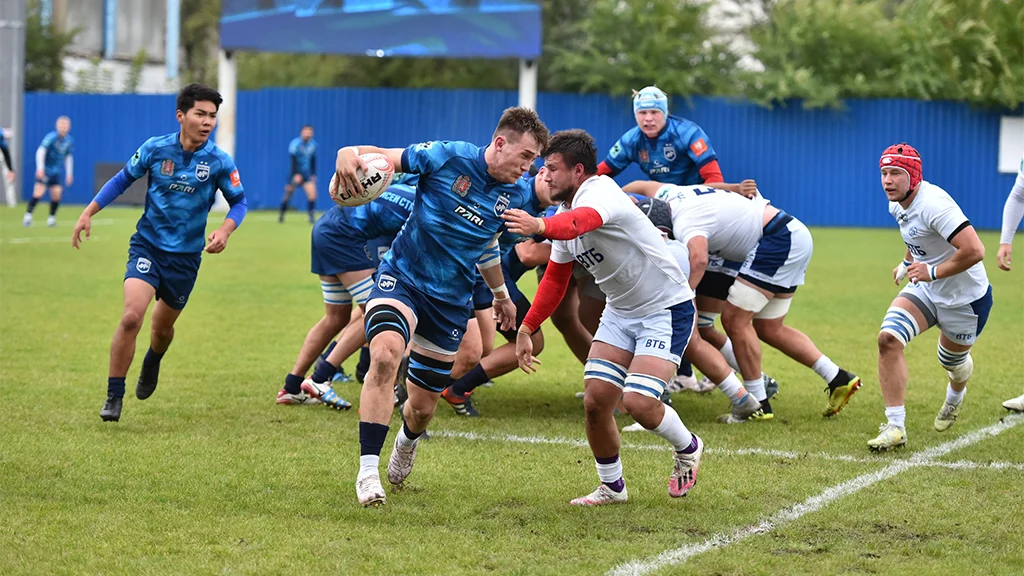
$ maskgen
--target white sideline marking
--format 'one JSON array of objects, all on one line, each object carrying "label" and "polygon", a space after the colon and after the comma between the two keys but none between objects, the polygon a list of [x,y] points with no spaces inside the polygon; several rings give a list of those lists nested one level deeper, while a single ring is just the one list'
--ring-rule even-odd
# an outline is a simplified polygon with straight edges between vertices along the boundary
[{"label": "white sideline marking", "polygon": [[[70,233],[65,236],[51,236],[29,237],[19,237],[0,240],[0,243],[15,244],[46,243],[58,243],[65,242],[71,245],[71,236]],[[88,241],[96,241],[100,238],[94,235]],[[85,239],[83,236],[83,242]]]},{"label": "white sideline marking", "polygon": [[1024,416],[1007,416],[998,423],[963,435],[954,440],[923,450],[906,459],[897,460],[878,471],[862,475],[828,488],[819,494],[764,519],[759,523],[736,530],[731,533],[720,533],[701,543],[685,545],[646,559],[620,564],[609,571],[608,575],[644,575],[671,565],[679,564],[693,557],[714,549],[725,547],[755,535],[767,533],[779,526],[821,509],[839,498],[857,492],[912,468],[930,464],[935,459],[1000,433],[1024,422]]},{"label": "white sideline marking", "polygon": [[[710,447],[705,449],[706,454],[732,457],[739,456],[763,456],[795,460],[804,459],[817,459],[855,463],[878,464],[889,462],[878,458],[831,454],[823,452],[802,452],[760,448],[723,449]],[[551,437],[508,435],[488,435],[471,432],[447,431],[442,430],[430,433],[435,436],[480,441],[496,441],[518,443],[588,447],[586,440],[562,437]],[[934,467],[960,470],[965,469],[1016,470],[1024,472],[1024,463],[1002,462],[979,463],[965,460],[954,462],[933,461],[916,463],[917,466]],[[665,445],[622,443],[622,447],[626,449],[669,452],[669,447]]]}]

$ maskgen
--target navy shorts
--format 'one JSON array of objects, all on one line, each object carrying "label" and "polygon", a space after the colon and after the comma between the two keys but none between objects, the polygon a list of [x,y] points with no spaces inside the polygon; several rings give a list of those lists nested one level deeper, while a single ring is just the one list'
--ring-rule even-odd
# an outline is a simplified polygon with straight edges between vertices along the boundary
[{"label": "navy shorts", "polygon": [[[499,325],[497,332],[503,336],[508,342],[515,342],[517,337],[518,327],[520,327],[525,319],[531,307],[531,302],[527,297],[517,290],[515,294],[510,290],[510,296],[515,304],[517,309],[516,322],[516,327],[510,330],[502,330]],[[530,334],[534,334],[541,329],[539,327]]]},{"label": "navy shorts", "polygon": [[201,253],[171,253],[156,248],[136,232],[130,240],[125,278],[138,278],[152,285],[156,290],[156,298],[163,301],[173,309],[182,310],[185,306],[196,281],[201,261]]},{"label": "navy shorts", "polygon": [[490,309],[493,305],[493,294],[483,277],[478,274],[473,289],[472,302],[474,311]]},{"label": "navy shorts", "polygon": [[299,173],[294,173],[289,176],[288,180],[288,184],[292,184],[294,179],[296,175],[300,176],[301,180],[298,185],[301,185],[309,181],[314,177],[310,174],[302,172],[297,172]]},{"label": "navy shorts", "polygon": [[60,172],[46,172],[43,178],[36,178],[36,182],[44,185],[48,187],[55,186],[63,186],[63,182],[60,177]]},{"label": "navy shorts", "polygon": [[373,269],[377,266],[377,260],[370,257],[367,252],[366,241],[351,234],[348,230],[335,225],[335,221],[322,217],[314,225],[311,236],[311,272],[319,275],[332,276],[346,272]]},{"label": "navy shorts", "polygon": [[379,267],[384,256],[389,250],[396,236],[386,236],[367,241],[365,248],[366,255],[371,261],[374,268]]},{"label": "navy shorts", "polygon": [[412,340],[415,344],[429,350],[441,353],[455,355],[464,336],[468,320],[473,315],[469,298],[463,304],[454,304],[432,298],[415,287],[386,263],[382,263],[378,269],[376,283],[369,296],[368,302],[378,299],[395,299],[410,307],[416,316],[417,324]]}]

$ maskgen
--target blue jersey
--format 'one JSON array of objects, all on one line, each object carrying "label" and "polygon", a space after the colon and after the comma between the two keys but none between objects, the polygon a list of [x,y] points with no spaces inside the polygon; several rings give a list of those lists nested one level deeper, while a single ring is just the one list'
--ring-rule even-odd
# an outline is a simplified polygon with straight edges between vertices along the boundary
[{"label": "blue jersey", "polygon": [[59,173],[64,165],[66,157],[73,154],[73,139],[70,135],[66,135],[62,138],[59,137],[56,131],[52,131],[45,136],[40,145],[45,151],[44,171],[48,174]]},{"label": "blue jersey", "polygon": [[292,174],[301,174],[308,177],[314,174],[315,170],[317,143],[312,138],[306,142],[300,137],[296,137],[291,142],[289,146],[289,153],[292,159],[291,170]]},{"label": "blue jersey", "polygon": [[209,140],[194,152],[183,152],[178,132],[151,138],[142,145],[127,164],[125,170],[135,180],[149,173],[149,183],[144,212],[137,225],[138,234],[160,250],[175,253],[201,253],[205,245],[205,231],[208,213],[214,202],[216,189],[220,190],[231,204],[245,196],[235,164],[231,157]]},{"label": "blue jersey", "polygon": [[688,120],[674,116],[669,116],[665,127],[656,139],[648,138],[638,127],[634,127],[623,135],[612,148],[604,161],[607,166],[613,169],[613,176],[623,170],[631,163],[635,162],[654,181],[679,185],[696,185],[704,182],[699,172],[700,168],[717,158],[707,136],[699,126]]},{"label": "blue jersey", "polygon": [[322,217],[330,222],[332,228],[340,229],[353,238],[367,241],[382,237],[393,237],[400,231],[409,217],[415,203],[416,189],[405,184],[396,184],[391,186],[375,200],[363,205],[352,207],[333,207]]},{"label": "blue jersey", "polygon": [[531,191],[527,182],[521,178],[512,184],[498,182],[489,175],[484,157],[486,149],[464,142],[428,142],[408,147],[402,154],[402,172],[420,174],[415,206],[409,219],[383,261],[400,274],[416,289],[432,298],[455,305],[468,304],[476,275],[476,265],[483,255],[485,248],[503,228],[504,222],[501,216],[507,209],[526,209],[530,204]]}]

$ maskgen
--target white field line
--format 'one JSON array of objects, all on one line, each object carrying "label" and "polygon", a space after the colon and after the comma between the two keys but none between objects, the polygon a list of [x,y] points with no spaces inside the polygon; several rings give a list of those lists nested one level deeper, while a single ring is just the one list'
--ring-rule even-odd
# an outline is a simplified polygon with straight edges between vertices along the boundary
[{"label": "white field line", "polygon": [[[725,449],[710,447],[705,449],[705,454],[730,457],[747,456],[759,456],[794,460],[801,459],[819,459],[829,461],[872,464],[882,464],[890,461],[878,458],[831,454],[823,452],[802,452],[760,448]],[[472,432],[442,431],[431,432],[431,435],[441,438],[455,438],[474,441],[496,441],[514,443],[575,446],[573,447],[587,447],[586,440],[562,437],[523,436],[519,435],[489,435]],[[979,463],[965,460],[954,462],[933,461],[916,463],[916,466],[934,467],[960,470],[967,469],[983,469],[1024,471],[1024,463],[1002,462]],[[622,443],[624,449],[668,452],[670,448],[666,445]]]},{"label": "white field line", "polygon": [[[71,247],[71,235],[70,234],[59,236],[22,237],[9,238],[5,239],[0,239],[0,243],[17,245],[43,243],[66,243]],[[93,235],[88,241],[100,241],[99,236]]]},{"label": "white field line", "polygon": [[1008,416],[998,423],[963,435],[951,441],[925,449],[905,459],[896,460],[880,470],[862,475],[828,488],[802,502],[778,512],[753,525],[738,529],[730,533],[720,533],[701,543],[688,544],[645,559],[620,564],[608,572],[609,576],[644,575],[669,566],[682,563],[693,557],[718,548],[723,548],[755,535],[767,533],[782,525],[819,510],[836,500],[864,489],[884,480],[891,478],[911,468],[930,465],[935,459],[999,434],[1024,422],[1024,416]]}]

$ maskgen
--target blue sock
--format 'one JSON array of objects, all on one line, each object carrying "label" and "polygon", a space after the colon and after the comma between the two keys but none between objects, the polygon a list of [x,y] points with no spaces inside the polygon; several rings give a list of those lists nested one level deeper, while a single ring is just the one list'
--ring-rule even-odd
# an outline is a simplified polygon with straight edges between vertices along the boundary
[{"label": "blue sock", "polygon": [[337,345],[337,341],[332,340],[326,349],[321,355],[321,359],[326,360],[331,353]]},{"label": "blue sock", "polygon": [[451,385],[452,391],[456,394],[462,396],[473,391],[477,387],[488,381],[489,377],[479,363],[467,373]]},{"label": "blue sock", "polygon": [[166,352],[160,353],[155,352],[150,346],[143,361],[144,365],[148,365],[159,364]]},{"label": "blue sock", "polygon": [[318,384],[330,381],[339,369],[325,360],[319,363],[312,376],[312,380]]},{"label": "blue sock", "polygon": [[385,442],[389,429],[387,425],[365,422],[359,422],[359,431],[361,450],[361,455],[368,455],[379,456]]},{"label": "blue sock", "polygon": [[409,428],[406,422],[403,421],[403,431],[406,437],[410,440],[414,440],[421,436],[423,432],[416,433],[412,432]]},{"label": "blue sock", "polygon": [[301,393],[301,384],[304,379],[302,376],[297,376],[292,374],[288,374],[285,379],[284,390],[290,394],[297,394]]},{"label": "blue sock", "polygon": [[125,396],[126,381],[126,377],[108,377],[108,395],[112,396],[121,397]]},{"label": "blue sock", "polygon": [[688,377],[693,376],[693,370],[692,365],[688,360],[683,360],[677,370],[677,376],[683,376]]}]

